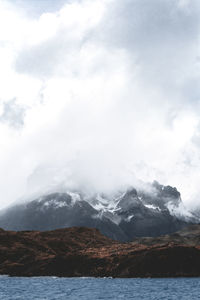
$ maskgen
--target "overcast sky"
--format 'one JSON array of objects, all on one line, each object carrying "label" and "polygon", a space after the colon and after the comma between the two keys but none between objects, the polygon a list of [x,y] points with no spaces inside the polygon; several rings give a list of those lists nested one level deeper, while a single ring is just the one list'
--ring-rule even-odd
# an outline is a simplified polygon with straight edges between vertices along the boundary
[{"label": "overcast sky", "polygon": [[200,49],[199,41],[200,5],[199,0],[16,0],[0,0],[0,196],[0,208],[19,198],[46,191],[72,188],[109,192],[127,185],[137,185],[137,181],[151,182],[155,179],[164,184],[175,186],[181,191],[184,204],[200,206]]},{"label": "overcast sky", "polygon": [[32,17],[36,18],[40,17],[41,14],[46,13],[58,11],[60,9],[67,3],[72,2],[69,0],[8,0],[12,6],[13,3],[17,8],[22,10],[27,14],[29,15],[29,19],[32,15]]}]

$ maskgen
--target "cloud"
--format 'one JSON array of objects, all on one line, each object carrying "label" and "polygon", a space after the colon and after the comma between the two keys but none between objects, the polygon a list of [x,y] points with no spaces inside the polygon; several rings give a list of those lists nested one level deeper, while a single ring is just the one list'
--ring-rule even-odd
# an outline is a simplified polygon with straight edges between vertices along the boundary
[{"label": "cloud", "polygon": [[[26,11],[34,6],[32,1],[27,9],[27,2],[19,7],[19,2],[0,1],[1,12],[2,16],[0,30],[0,79],[2,84],[0,98],[3,103],[0,128],[0,187],[2,194],[1,207],[24,195],[26,198],[31,193],[39,193],[48,190],[75,188],[109,192],[127,185],[136,184],[138,180],[149,181],[157,180],[162,183],[174,185],[181,191],[184,202],[191,205],[198,205],[199,156],[199,44],[199,15],[200,5],[198,1],[124,0],[79,0],[61,2],[63,7],[50,7],[50,2],[38,13],[29,16]],[[21,131],[12,130],[20,125]],[[26,106],[26,114],[22,108]]]},{"label": "cloud", "polygon": [[24,123],[25,108],[21,106],[17,105],[16,100],[17,99],[13,99],[4,103],[3,102],[2,113],[0,116],[0,122],[5,123],[12,127],[16,129],[23,127]]},{"label": "cloud", "polygon": [[48,12],[53,12],[60,9],[63,5],[67,3],[67,0],[38,0],[27,0],[9,0],[10,3],[16,5],[18,9],[24,10],[24,12],[30,17],[34,17],[32,18],[38,17],[42,14]]}]

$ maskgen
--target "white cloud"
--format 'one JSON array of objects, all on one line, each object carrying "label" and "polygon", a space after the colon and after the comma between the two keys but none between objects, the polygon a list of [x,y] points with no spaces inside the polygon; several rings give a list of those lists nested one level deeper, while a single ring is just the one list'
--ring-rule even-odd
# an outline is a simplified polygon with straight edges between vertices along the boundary
[{"label": "white cloud", "polygon": [[[11,202],[24,194],[69,186],[80,186],[90,190],[95,189],[109,191],[127,184],[135,183],[136,178],[148,181],[156,180],[176,186],[182,192],[185,203],[198,202],[197,196],[199,192],[198,180],[200,176],[199,145],[199,22],[200,5],[197,1],[125,0],[98,0],[66,1],[62,8],[48,11],[46,6],[44,14],[27,16],[27,7],[1,0],[0,31],[0,80],[1,84],[0,95],[1,113],[5,122],[0,123],[0,188],[2,196],[1,206]],[[11,100],[15,98],[15,111],[8,115],[4,112]],[[23,110],[23,128],[16,126],[21,119]]]}]

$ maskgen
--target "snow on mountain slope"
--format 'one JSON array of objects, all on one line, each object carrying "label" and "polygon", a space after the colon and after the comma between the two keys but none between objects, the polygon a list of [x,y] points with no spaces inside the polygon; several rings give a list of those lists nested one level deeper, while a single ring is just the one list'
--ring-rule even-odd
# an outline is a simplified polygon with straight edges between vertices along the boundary
[{"label": "snow on mountain slope", "polygon": [[0,227],[10,230],[49,230],[59,228],[74,226],[96,227],[105,235],[114,239],[124,241],[128,241],[140,236],[156,236],[177,231],[189,223],[195,223],[199,222],[199,218],[195,217],[192,213],[186,210],[181,200],[181,196],[177,189],[169,186],[160,185],[157,181],[152,184],[149,184],[149,188],[145,190],[136,189],[132,187],[124,191],[118,192],[114,195],[96,194],[91,196],[75,191],[70,191],[63,193],[53,193],[42,196],[27,203],[19,204],[11,207],[1,213],[0,218]]}]

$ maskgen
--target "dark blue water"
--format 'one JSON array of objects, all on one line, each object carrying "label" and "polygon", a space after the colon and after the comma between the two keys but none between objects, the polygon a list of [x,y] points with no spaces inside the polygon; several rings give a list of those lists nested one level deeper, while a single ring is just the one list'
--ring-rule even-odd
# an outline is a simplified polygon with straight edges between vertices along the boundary
[{"label": "dark blue water", "polygon": [[73,300],[77,299],[79,300],[83,299],[87,300],[104,299],[138,299],[136,300],[145,299],[151,300],[172,299],[185,300],[200,299],[200,278],[189,278],[167,279],[112,279],[104,278],[106,279],[84,278],[54,278],[50,277],[28,278],[17,278],[19,277],[12,278],[0,276],[0,299],[5,300],[18,300],[16,299],[25,300],[45,300],[68,299]]}]

